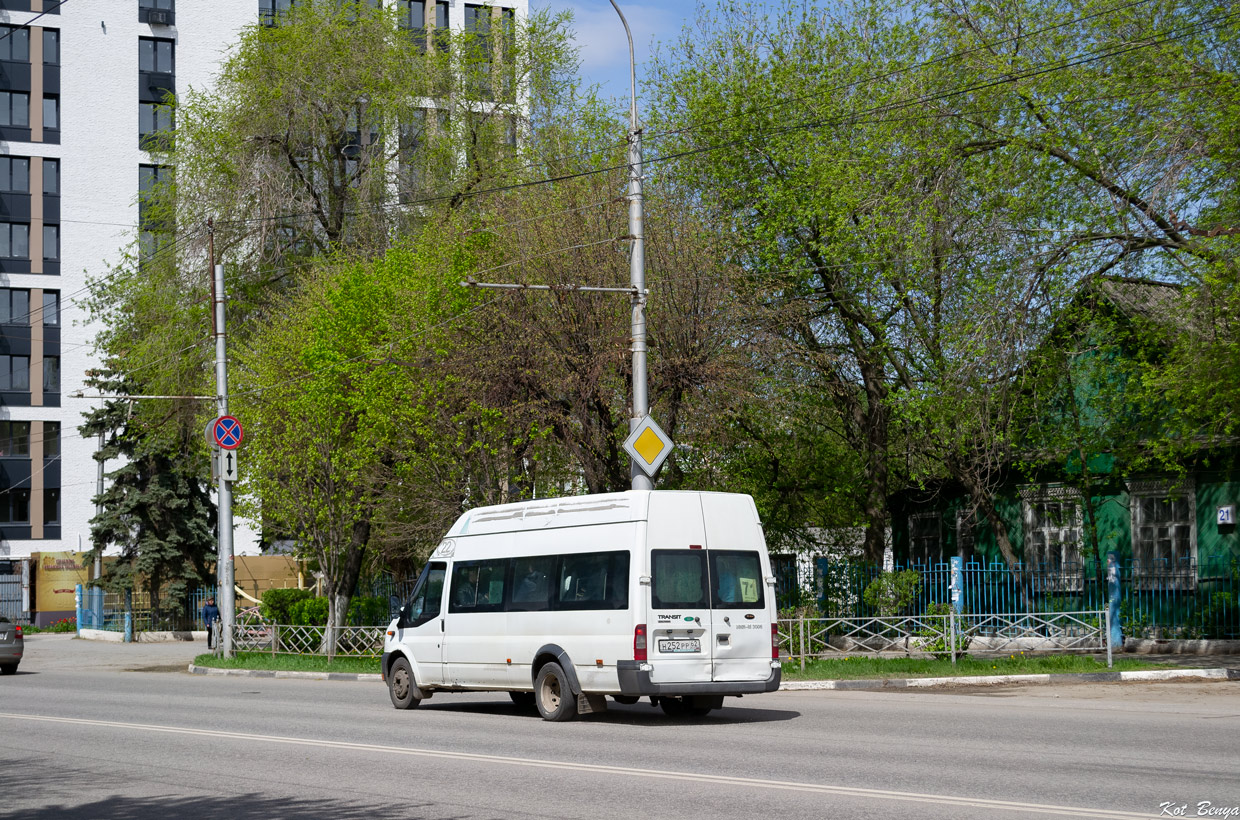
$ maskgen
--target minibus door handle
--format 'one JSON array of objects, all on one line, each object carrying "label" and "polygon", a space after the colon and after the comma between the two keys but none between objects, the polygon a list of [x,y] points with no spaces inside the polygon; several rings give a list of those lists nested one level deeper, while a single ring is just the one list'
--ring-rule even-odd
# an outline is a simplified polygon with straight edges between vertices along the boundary
[{"label": "minibus door handle", "polygon": [[440,620],[441,632],[442,634],[445,630],[445,621],[442,617]]}]

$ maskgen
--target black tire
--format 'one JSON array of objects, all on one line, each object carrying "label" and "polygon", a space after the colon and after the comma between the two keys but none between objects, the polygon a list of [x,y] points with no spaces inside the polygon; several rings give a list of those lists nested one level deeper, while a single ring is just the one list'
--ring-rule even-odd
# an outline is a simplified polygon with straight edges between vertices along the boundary
[{"label": "black tire", "polygon": [[638,696],[614,695],[612,697],[615,702],[625,705],[632,705],[638,703],[640,699]]},{"label": "black tire", "polygon": [[16,673],[18,668],[18,664],[7,664],[0,666],[0,674],[7,675],[12,675]]},{"label": "black tire", "polygon": [[545,720],[559,722],[573,719],[577,716],[576,697],[560,664],[553,662],[549,662],[540,669],[535,682],[534,693],[536,705],[540,714]]},{"label": "black tire", "polygon": [[535,695],[533,692],[518,691],[509,691],[509,696],[516,707],[523,712],[534,712],[536,708]]},{"label": "black tire", "polygon": [[392,663],[387,676],[391,700],[395,708],[405,710],[416,708],[420,703],[420,699],[414,695],[418,692],[409,660],[402,656],[398,656]]}]

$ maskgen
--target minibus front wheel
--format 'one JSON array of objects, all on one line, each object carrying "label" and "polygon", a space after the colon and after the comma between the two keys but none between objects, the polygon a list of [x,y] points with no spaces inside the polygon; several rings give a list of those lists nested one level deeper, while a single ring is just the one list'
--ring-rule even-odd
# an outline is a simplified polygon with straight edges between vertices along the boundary
[{"label": "minibus front wheel", "polygon": [[388,681],[391,700],[395,708],[405,710],[416,708],[420,703],[420,690],[416,687],[411,667],[408,660],[401,655],[393,661],[388,674]]}]

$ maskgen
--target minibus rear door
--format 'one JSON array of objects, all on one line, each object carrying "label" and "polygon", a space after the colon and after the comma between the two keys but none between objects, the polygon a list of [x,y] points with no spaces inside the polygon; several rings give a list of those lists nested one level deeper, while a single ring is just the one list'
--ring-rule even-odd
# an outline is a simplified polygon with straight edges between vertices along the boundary
[{"label": "minibus rear door", "polygon": [[707,551],[698,545],[687,549],[651,549],[651,598],[648,651],[648,658],[653,668],[652,680],[657,683],[705,682],[712,680],[712,652]]}]

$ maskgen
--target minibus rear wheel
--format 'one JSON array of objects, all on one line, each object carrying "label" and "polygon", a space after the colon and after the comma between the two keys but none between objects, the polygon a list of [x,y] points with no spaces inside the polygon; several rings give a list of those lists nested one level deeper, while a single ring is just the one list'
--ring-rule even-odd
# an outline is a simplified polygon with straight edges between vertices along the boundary
[{"label": "minibus rear wheel", "polygon": [[420,698],[414,696],[418,691],[415,684],[411,666],[405,657],[396,657],[391,666],[388,675],[389,689],[391,700],[395,708],[405,710],[416,708],[420,703]]},{"label": "minibus rear wheel", "polygon": [[544,719],[550,721],[568,721],[577,715],[576,700],[561,666],[555,662],[548,662],[540,669],[535,682],[535,700],[539,712]]}]

